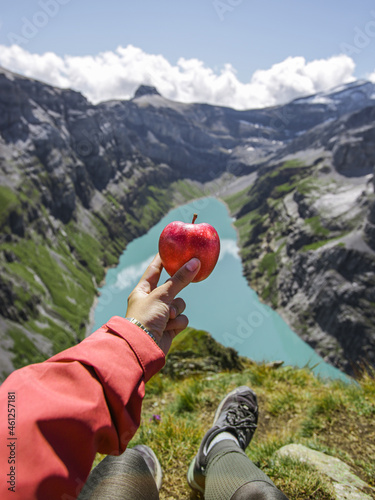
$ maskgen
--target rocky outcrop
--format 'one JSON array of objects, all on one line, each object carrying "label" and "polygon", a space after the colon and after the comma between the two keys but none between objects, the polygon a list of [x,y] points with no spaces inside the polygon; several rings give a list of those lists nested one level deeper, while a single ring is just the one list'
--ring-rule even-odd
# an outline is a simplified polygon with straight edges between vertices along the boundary
[{"label": "rocky outcrop", "polygon": [[[360,361],[375,365],[375,316],[374,312],[375,256],[375,186],[374,182],[375,148],[375,107],[370,98],[371,86],[344,88],[347,99],[341,110],[343,115],[333,120],[326,114],[327,120],[307,125],[308,130],[299,133],[261,165],[258,178],[248,193],[247,199],[236,211],[243,249],[244,272],[251,286],[280,313],[298,334],[329,362],[351,374],[355,371]],[[334,105],[340,91],[333,96],[322,95],[295,101],[289,105],[289,110],[301,103],[307,114],[308,102],[314,101],[313,117],[327,105]],[[250,220],[246,233],[240,220]],[[357,100],[366,104],[362,109],[355,109]]]},{"label": "rocky outcrop", "polygon": [[327,477],[333,486],[335,500],[371,500],[374,489],[354,473],[350,466],[338,458],[309,448],[300,444],[288,444],[276,451],[276,457],[281,458],[286,457],[300,462],[315,469],[322,475]]},{"label": "rocky outcrop", "polygon": [[296,159],[266,165],[260,169],[259,176],[236,214],[240,234],[245,275],[251,287],[255,289],[264,300],[277,309],[292,328],[328,362],[350,374],[354,374],[361,362],[375,366],[375,254],[373,250],[374,192],[374,181],[371,175],[352,177],[337,176],[330,154],[318,149],[307,164]]},{"label": "rocky outcrop", "polygon": [[[347,134],[343,133],[340,137],[336,139],[332,149],[333,163],[337,171],[342,174],[348,176],[357,176],[365,175],[372,172],[374,166],[375,150],[375,125]],[[375,108],[374,113],[375,116]]]},{"label": "rocky outcrop", "polygon": [[347,115],[345,115],[336,120],[329,120],[314,127],[298,137],[293,139],[280,153],[280,158],[288,154],[297,154],[309,149],[323,149],[332,156],[333,167],[341,174],[350,177],[359,177],[372,173],[374,167],[375,145],[375,105],[370,101],[366,107]]},{"label": "rocky outcrop", "polygon": [[[370,204],[368,212],[367,218],[364,229],[365,237],[367,243],[375,252],[375,196]],[[375,168],[374,171],[373,180],[374,194],[375,192]]]},{"label": "rocky outcrop", "polygon": [[224,370],[237,371],[242,371],[244,359],[239,356],[237,351],[232,348],[224,346],[216,341],[208,332],[195,330],[190,330],[187,335],[195,339],[195,343],[193,347],[186,337],[187,331],[184,332],[185,337],[181,337],[178,342],[173,345],[166,359],[166,364],[161,372],[175,379],[179,379],[194,375],[216,373]]},{"label": "rocky outcrop", "polygon": [[359,361],[374,363],[375,357],[375,310],[373,306],[375,299],[375,259],[358,251],[336,246],[326,250],[295,253],[291,260],[291,265],[281,271],[278,278],[279,304],[285,315],[293,317],[293,324],[304,340],[317,350],[325,359],[348,373],[353,373]]},{"label": "rocky outcrop", "polygon": [[142,85],[140,86],[139,86],[134,95],[134,99],[145,96],[146,95],[161,95],[156,88],[152,86]]},{"label": "rocky outcrop", "polygon": [[373,215],[372,215],[375,211],[375,203],[373,203],[368,220],[366,222],[364,230],[365,236],[366,241],[371,248],[375,251],[375,222],[373,222]]}]

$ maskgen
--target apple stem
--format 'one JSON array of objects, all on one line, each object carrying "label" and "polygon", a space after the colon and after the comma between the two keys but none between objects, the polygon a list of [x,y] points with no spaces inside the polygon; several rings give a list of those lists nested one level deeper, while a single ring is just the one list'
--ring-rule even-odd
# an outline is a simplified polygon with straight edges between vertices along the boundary
[{"label": "apple stem", "polygon": [[194,224],[198,216],[195,212],[193,216],[192,224]]}]

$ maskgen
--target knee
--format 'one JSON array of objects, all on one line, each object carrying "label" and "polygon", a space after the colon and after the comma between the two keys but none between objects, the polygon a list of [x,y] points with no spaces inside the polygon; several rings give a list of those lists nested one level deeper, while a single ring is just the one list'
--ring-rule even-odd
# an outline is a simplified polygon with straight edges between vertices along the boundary
[{"label": "knee", "polygon": [[232,496],[231,500],[288,500],[286,496],[279,490],[271,484],[264,481],[253,481],[248,483],[247,483],[237,490],[235,494]]}]

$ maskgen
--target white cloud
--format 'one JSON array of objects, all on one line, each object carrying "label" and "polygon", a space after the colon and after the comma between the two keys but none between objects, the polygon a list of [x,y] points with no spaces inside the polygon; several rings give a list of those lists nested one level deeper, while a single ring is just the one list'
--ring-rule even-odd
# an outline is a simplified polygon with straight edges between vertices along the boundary
[{"label": "white cloud", "polygon": [[266,70],[257,70],[247,84],[238,80],[235,70],[230,64],[225,65],[219,75],[199,60],[180,58],[176,65],[172,65],[164,56],[148,54],[133,46],[119,47],[113,52],[109,51],[93,56],[67,56],[61,57],[49,52],[42,55],[30,53],[17,45],[9,46],[0,46],[0,65],[12,71],[41,80],[59,87],[68,87],[81,92],[93,103],[111,99],[127,99],[132,97],[137,87],[141,84],[154,85],[164,97],[183,102],[202,102],[233,107],[239,109],[245,109],[270,106],[283,103],[295,98],[325,90],[354,80],[353,73],[355,65],[352,59],[346,55],[340,55],[325,59],[308,62],[302,57],[290,57]]},{"label": "white cloud", "polygon": [[[118,273],[116,281],[107,291],[108,294],[117,293],[127,289],[132,288],[136,285],[146,269],[153,259],[154,255],[151,256],[139,264],[136,264],[125,268]],[[225,256],[229,255],[236,259],[240,260],[238,247],[236,241],[229,239],[222,239],[220,243],[221,248],[220,249],[219,261],[222,260]]]},{"label": "white cloud", "polygon": [[375,70],[374,72],[370,74],[368,78],[371,82],[375,83]]},{"label": "white cloud", "polygon": [[116,282],[113,286],[114,289],[123,290],[129,287],[134,287],[137,283],[150,263],[151,263],[154,257],[153,255],[141,263],[137,265],[133,265],[123,269],[123,270],[118,273]]},{"label": "white cloud", "polygon": [[239,251],[236,241],[229,239],[222,239],[220,243],[220,250],[219,261],[223,259],[226,255],[229,255],[236,259],[240,260]]}]

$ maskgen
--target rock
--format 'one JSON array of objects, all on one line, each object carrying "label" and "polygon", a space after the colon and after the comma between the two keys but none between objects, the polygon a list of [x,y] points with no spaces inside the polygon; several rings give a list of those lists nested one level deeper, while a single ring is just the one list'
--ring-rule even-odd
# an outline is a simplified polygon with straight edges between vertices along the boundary
[{"label": "rock", "polygon": [[368,245],[375,251],[375,224],[373,224],[369,221],[367,221],[364,227],[364,231],[365,239]]},{"label": "rock", "polygon": [[280,305],[292,314],[294,329],[302,334],[303,339],[313,347],[327,360],[352,375],[354,366],[361,360],[375,362],[375,312],[372,305],[375,298],[375,259],[361,252],[340,247],[334,247],[318,252],[297,253],[293,256],[290,268],[280,271],[279,279]]},{"label": "rock", "polygon": [[309,219],[307,218],[313,217],[317,215],[317,212],[311,204],[311,203],[305,195],[296,190],[293,194],[293,200],[297,203],[299,216],[304,219]]},{"label": "rock", "polygon": [[289,256],[293,255],[296,251],[300,250],[303,246],[308,245],[320,239],[313,233],[309,227],[305,225],[301,226],[296,225],[293,231],[287,238],[286,243],[286,251]]},{"label": "rock", "polygon": [[11,251],[5,250],[4,253],[5,258],[8,263],[16,262],[17,258],[13,251]]},{"label": "rock", "polygon": [[371,224],[375,225],[375,201],[371,204],[368,215],[368,220]]},{"label": "rock", "polygon": [[61,176],[56,174],[51,176],[51,183],[50,187],[51,199],[51,213],[65,224],[69,222],[72,216],[76,206],[76,194],[73,183],[70,178],[66,176],[61,172]]},{"label": "rock", "polygon": [[[375,250],[375,200],[370,204],[366,222],[364,228],[364,232],[366,240],[366,241],[370,247],[374,250]],[[373,175],[373,179],[372,180],[374,188],[374,192],[375,190],[375,175]]]},{"label": "rock", "polygon": [[284,361],[279,360],[281,361],[276,361],[270,362],[265,364],[266,367],[273,369],[277,369],[281,367],[284,363]]},{"label": "rock", "polygon": [[15,209],[10,212],[9,217],[9,223],[12,233],[13,233],[21,237],[23,237],[25,233],[25,229],[24,220],[23,214],[18,210],[20,209]]},{"label": "rock", "polygon": [[283,447],[276,452],[277,457],[290,457],[313,466],[321,473],[329,478],[333,485],[335,492],[335,496],[336,500],[371,500],[372,497],[362,490],[373,490],[369,485],[356,476],[349,466],[339,459],[321,452],[313,450],[300,444],[291,444]]},{"label": "rock", "polygon": [[[259,295],[282,314],[293,330],[328,362],[352,375],[361,361],[375,363],[375,313],[374,309],[375,255],[371,250],[375,236],[371,222],[373,215],[373,188],[369,177],[339,181],[328,173],[326,183],[320,178],[321,172],[318,161],[304,167],[294,163],[277,164],[273,170],[264,167],[260,170],[258,178],[248,193],[248,198],[237,213],[244,255],[244,273],[251,287],[256,289]],[[245,223],[241,223],[241,216],[249,222],[247,232]],[[293,184],[287,181],[288,177],[293,179]]]},{"label": "rock", "polygon": [[155,87],[146,85],[140,85],[136,91],[134,95],[134,99],[147,95],[161,95]]},{"label": "rock", "polygon": [[373,160],[375,156],[375,126],[364,131],[360,129],[359,131],[353,134],[343,135],[340,138],[336,140],[332,151],[333,155],[333,162],[336,169],[341,174],[349,176],[359,176],[368,174],[373,171]]},{"label": "rock", "polygon": [[190,351],[173,352],[168,355],[162,372],[174,378],[178,378],[205,373],[217,373],[226,370],[240,371],[243,369],[242,364],[237,352],[231,348],[226,348],[222,347],[223,351],[219,353],[199,355]]},{"label": "rock", "polygon": [[[162,372],[174,378],[181,378],[189,375],[207,373],[216,373],[225,370],[229,370],[242,371],[243,365],[240,357],[237,352],[232,348],[224,346],[215,340],[208,332],[195,330],[193,334],[188,335],[186,330],[182,335],[177,343],[173,345],[167,356],[165,365]],[[189,338],[193,335],[195,339],[195,344],[193,348],[190,345]]]},{"label": "rock", "polygon": [[324,122],[318,122],[285,146],[283,155],[294,154],[308,150],[321,148],[332,153],[334,167],[344,175],[351,177],[359,176],[368,174],[373,171],[373,165],[374,145],[373,141],[375,130],[374,124],[375,118],[375,110],[374,101],[369,94],[365,100],[360,102],[367,104],[365,106],[354,109],[352,113],[348,114],[343,113],[338,119],[328,120]]},{"label": "rock", "polygon": [[20,320],[17,309],[15,306],[16,295],[15,294],[11,282],[4,279],[4,271],[0,275],[0,313],[2,317],[9,319],[16,320]]}]

